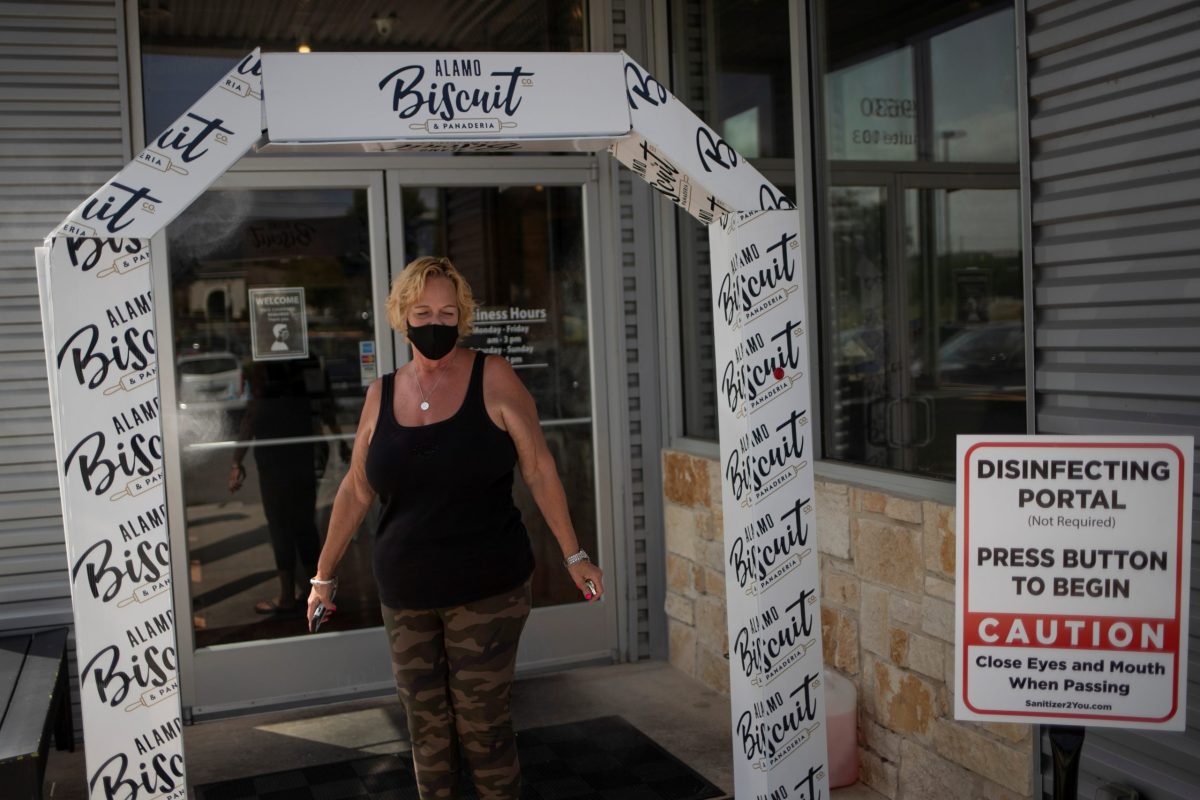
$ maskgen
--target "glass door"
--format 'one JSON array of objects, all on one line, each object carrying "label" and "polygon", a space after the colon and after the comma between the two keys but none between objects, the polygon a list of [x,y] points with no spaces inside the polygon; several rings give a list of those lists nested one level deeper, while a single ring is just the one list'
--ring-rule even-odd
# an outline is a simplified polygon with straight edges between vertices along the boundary
[{"label": "glass door", "polygon": [[902,247],[904,272],[903,333],[898,338],[907,369],[901,371],[905,429],[901,435],[901,467],[907,471],[933,475],[953,475],[958,433],[1025,433],[1026,382],[1019,193],[1015,176],[902,175],[898,182],[903,199]]},{"label": "glass door", "polygon": [[[532,542],[537,566],[533,578],[534,609],[522,638],[518,670],[540,669],[567,663],[612,659],[617,646],[616,615],[617,579],[612,551],[612,493],[598,477],[608,473],[598,466],[607,462],[603,405],[596,402],[598,381],[594,343],[603,341],[601,317],[594,309],[595,260],[590,257],[588,230],[595,230],[596,185],[585,170],[548,170],[543,174],[515,170],[470,174],[395,171],[388,172],[390,220],[393,271],[422,255],[447,255],[467,279],[480,305],[469,347],[507,358],[534,397],[545,436],[562,478],[576,531],[582,545],[606,571],[607,597],[599,603],[585,603],[561,564],[562,553],[517,472],[515,494]],[[398,361],[410,358],[407,345],[397,338]]]},{"label": "glass door", "polygon": [[830,335],[823,338],[823,357],[831,372],[831,391],[825,394],[826,456],[881,467],[892,466],[893,455],[889,441],[894,434],[893,418],[898,396],[895,346],[889,333],[896,317],[897,274],[894,241],[895,190],[890,176],[882,173],[838,173],[836,183],[829,188],[829,221],[826,249],[832,261],[834,279],[823,284],[823,324]]},{"label": "glass door", "polygon": [[825,363],[831,366],[833,391],[825,397],[826,454],[832,458],[938,477],[954,475],[955,437],[964,432],[1021,433],[1025,431],[1025,366],[1018,188],[1015,177],[1006,175],[834,170],[829,191],[828,252],[833,263],[824,289]]},{"label": "glass door", "polygon": [[169,256],[167,274],[156,277],[158,331],[162,331],[164,430],[168,443],[168,505],[175,562],[174,575],[185,707],[197,717],[387,687],[392,680],[371,573],[370,518],[346,552],[336,631],[308,636],[303,609],[337,488],[345,472],[367,385],[394,361],[383,309],[387,273],[382,174],[370,173],[228,174],[169,226],[160,244]]}]

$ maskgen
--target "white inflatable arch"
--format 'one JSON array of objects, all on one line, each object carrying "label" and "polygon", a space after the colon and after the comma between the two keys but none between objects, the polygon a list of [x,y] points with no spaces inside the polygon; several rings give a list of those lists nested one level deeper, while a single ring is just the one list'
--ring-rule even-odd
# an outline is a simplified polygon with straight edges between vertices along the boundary
[{"label": "white inflatable arch", "polygon": [[812,469],[808,456],[809,387],[805,279],[799,213],[762,175],[626,54],[400,53],[260,54],[255,50],[133,160],[71,213],[36,252],[75,622],[90,796],[102,800],[186,797],[174,631],[136,648],[128,631],[175,618],[166,524],[133,540],[120,523],[164,507],[163,441],[159,425],[153,313],[113,314],[113,309],[151,310],[151,272],[160,262],[149,241],[251,148],[273,144],[352,143],[368,151],[604,149],[707,226],[710,233],[724,518],[735,791],[738,798],[798,800],[828,796]]}]

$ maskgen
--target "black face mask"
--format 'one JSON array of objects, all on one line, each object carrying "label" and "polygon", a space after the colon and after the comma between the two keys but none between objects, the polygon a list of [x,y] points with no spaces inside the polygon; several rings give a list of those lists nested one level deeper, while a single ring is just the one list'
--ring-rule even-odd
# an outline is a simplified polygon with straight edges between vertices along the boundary
[{"label": "black face mask", "polygon": [[434,361],[439,360],[449,354],[454,348],[458,340],[458,325],[427,324],[422,326],[416,327],[409,325],[407,329],[407,334],[414,347],[426,358]]}]

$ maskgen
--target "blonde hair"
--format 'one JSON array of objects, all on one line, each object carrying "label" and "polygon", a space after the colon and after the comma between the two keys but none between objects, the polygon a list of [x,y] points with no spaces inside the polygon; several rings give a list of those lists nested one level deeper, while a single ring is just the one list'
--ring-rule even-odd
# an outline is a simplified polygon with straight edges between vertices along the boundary
[{"label": "blonde hair", "polygon": [[456,291],[456,304],[459,312],[458,329],[460,338],[469,335],[472,329],[474,314],[477,304],[473,297],[470,285],[447,257],[424,256],[411,261],[394,280],[386,302],[388,320],[392,328],[407,336],[407,312],[417,302],[424,290],[427,282],[432,277],[444,277],[452,282]]}]

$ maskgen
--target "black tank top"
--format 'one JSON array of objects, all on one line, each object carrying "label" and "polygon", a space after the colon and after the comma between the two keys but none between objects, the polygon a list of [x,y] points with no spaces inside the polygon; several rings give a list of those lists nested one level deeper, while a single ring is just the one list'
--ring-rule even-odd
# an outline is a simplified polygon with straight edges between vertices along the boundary
[{"label": "black tank top", "polygon": [[383,504],[374,549],[374,570],[381,602],[392,608],[428,609],[463,604],[504,592],[523,583],[533,571],[533,557],[527,534],[512,498],[513,471],[518,457],[511,437],[489,418],[483,399],[483,369],[486,355],[475,352],[467,393],[459,410],[448,419],[420,427],[400,426],[394,417],[393,405],[395,372],[383,377],[379,416],[367,455],[366,477]]}]

